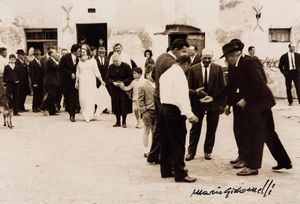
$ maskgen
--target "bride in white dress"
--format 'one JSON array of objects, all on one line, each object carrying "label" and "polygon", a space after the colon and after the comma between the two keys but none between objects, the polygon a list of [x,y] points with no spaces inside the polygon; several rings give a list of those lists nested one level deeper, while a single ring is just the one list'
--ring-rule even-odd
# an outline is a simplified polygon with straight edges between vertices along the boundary
[{"label": "bride in white dress", "polygon": [[81,49],[81,57],[78,63],[76,70],[76,79],[75,86],[79,91],[79,99],[81,110],[81,111],[86,122],[88,122],[92,119],[94,118],[94,114],[96,101],[97,96],[96,77],[101,81],[101,84],[105,85],[105,82],[104,82],[98,69],[96,60],[93,58],[89,59],[89,50],[86,46]]}]

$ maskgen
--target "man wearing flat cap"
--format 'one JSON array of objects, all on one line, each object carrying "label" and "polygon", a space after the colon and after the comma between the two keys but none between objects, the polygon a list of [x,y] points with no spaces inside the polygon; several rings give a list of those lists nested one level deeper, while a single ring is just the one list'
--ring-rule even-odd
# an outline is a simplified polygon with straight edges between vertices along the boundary
[{"label": "man wearing flat cap", "polygon": [[258,175],[258,171],[261,167],[264,143],[267,137],[266,120],[266,116],[268,112],[275,103],[272,93],[261,76],[258,66],[254,59],[242,55],[242,49],[244,48],[244,44],[238,39],[234,39],[222,47],[223,52],[223,56],[229,64],[228,73],[227,98],[227,105],[225,109],[225,113],[229,114],[229,107],[233,105],[234,119],[234,133],[238,147],[239,153],[239,163],[236,164],[235,168],[245,168],[236,174],[239,176]]},{"label": "man wearing flat cap", "polygon": [[25,109],[25,103],[27,94],[30,94],[29,82],[28,73],[28,68],[26,62],[25,64],[25,59],[26,55],[24,51],[25,50],[20,49],[16,51],[17,57],[17,59],[15,65],[15,69],[17,73],[19,81],[19,93],[18,106],[19,112],[22,112],[29,111]]}]

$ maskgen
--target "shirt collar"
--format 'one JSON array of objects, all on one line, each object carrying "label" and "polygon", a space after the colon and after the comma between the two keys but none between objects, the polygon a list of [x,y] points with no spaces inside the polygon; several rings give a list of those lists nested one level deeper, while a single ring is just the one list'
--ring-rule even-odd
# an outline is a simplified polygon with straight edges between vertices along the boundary
[{"label": "shirt collar", "polygon": [[[204,68],[205,67],[202,61],[201,62],[201,67]],[[211,64],[212,63],[210,63],[207,68],[210,68]]]},{"label": "shirt collar", "polygon": [[171,51],[166,52],[174,58],[177,59],[177,58],[172,51]]},{"label": "shirt collar", "polygon": [[235,67],[238,67],[238,63],[239,63],[241,56],[242,58],[242,53],[237,60],[236,65],[235,63]]}]

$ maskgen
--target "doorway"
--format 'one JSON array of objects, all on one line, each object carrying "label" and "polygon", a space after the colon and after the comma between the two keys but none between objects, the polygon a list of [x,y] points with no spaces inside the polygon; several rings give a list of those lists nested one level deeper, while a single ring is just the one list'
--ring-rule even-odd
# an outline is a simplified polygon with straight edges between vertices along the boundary
[{"label": "doorway", "polygon": [[91,46],[99,47],[99,40],[101,37],[104,41],[104,44],[107,51],[107,23],[94,23],[92,24],[76,24],[77,34],[77,43],[79,43],[79,44],[83,42],[86,43]]}]

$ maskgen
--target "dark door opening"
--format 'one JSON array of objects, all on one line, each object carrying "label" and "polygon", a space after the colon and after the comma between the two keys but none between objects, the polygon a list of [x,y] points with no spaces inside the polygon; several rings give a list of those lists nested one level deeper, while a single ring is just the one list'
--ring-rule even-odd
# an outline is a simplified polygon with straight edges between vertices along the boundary
[{"label": "dark door opening", "polygon": [[104,41],[104,44],[107,51],[107,24],[105,23],[96,23],[92,24],[76,24],[77,32],[77,42],[79,43],[83,41],[89,45],[92,46],[99,47],[99,40],[101,37]]}]

